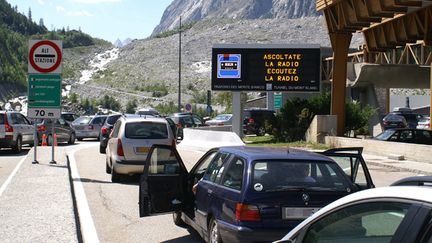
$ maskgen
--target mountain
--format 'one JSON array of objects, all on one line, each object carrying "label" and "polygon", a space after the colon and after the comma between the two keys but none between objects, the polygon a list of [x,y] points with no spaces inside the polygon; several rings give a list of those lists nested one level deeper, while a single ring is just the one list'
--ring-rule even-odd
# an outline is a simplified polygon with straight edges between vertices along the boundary
[{"label": "mountain", "polygon": [[311,16],[317,16],[320,14],[316,10],[316,0],[174,0],[166,9],[162,17],[159,25],[153,31],[152,36],[156,35],[169,30],[179,27],[179,15],[184,23],[190,23],[209,18],[247,19],[290,19]]},{"label": "mountain", "polygon": [[[210,89],[211,73],[211,58],[212,46],[219,43],[248,44],[319,44],[324,47],[331,47],[323,16],[294,19],[287,19],[283,21],[279,19],[257,19],[247,20],[225,19],[207,19],[199,21],[183,30],[182,43],[182,69],[181,78],[183,103],[192,100],[205,100],[206,91]],[[95,73],[91,80],[84,85],[73,85],[72,91],[86,97],[97,99],[106,94],[113,96],[124,105],[131,99],[136,99],[142,106],[173,102],[177,102],[178,66],[178,50],[179,42],[178,33],[171,31],[160,37],[156,37],[136,40],[119,50],[118,58],[108,63],[105,70]],[[361,34],[355,34],[351,46],[356,49],[363,41]]]},{"label": "mountain", "polygon": [[122,41],[119,39],[118,39],[114,42],[114,46],[120,48],[125,46],[132,42],[132,39],[128,38],[127,38],[123,41]]}]

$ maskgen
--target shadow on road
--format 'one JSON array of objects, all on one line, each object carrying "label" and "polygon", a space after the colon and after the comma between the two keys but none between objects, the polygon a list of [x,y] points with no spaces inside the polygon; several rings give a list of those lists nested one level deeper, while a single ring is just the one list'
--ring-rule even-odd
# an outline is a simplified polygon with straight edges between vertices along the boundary
[{"label": "shadow on road", "polygon": [[18,153],[16,153],[10,149],[0,149],[0,156],[3,157],[12,157],[23,156],[27,155],[31,148],[32,147],[23,147],[22,150],[22,152],[17,154]]},{"label": "shadow on road", "polygon": [[186,243],[197,242],[197,243],[201,242],[205,242],[196,231],[191,228],[189,228],[187,229],[190,234],[191,235],[188,235],[173,239],[165,241],[163,241],[161,242],[168,243]]}]

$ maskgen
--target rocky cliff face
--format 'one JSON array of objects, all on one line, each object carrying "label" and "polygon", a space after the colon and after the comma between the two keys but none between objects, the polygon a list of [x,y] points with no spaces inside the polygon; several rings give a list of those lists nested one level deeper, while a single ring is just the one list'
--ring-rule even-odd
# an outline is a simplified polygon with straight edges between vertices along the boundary
[{"label": "rocky cliff face", "polygon": [[207,18],[249,19],[256,19],[279,18],[289,19],[298,18],[309,16],[316,16],[320,14],[315,11],[315,0],[174,0],[165,11],[162,17],[160,24],[153,30],[153,35],[175,28],[179,26],[179,17],[182,16],[182,22],[187,23],[201,20]]}]

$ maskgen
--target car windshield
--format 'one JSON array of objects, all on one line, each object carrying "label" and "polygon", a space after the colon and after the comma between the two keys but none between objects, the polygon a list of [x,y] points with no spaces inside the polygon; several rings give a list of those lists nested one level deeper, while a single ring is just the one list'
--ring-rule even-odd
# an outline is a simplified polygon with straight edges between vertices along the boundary
[{"label": "car windshield", "polygon": [[340,169],[337,164],[323,162],[286,160],[271,160],[267,161],[255,161],[253,164],[253,190],[260,192],[282,191],[303,190],[343,191],[346,191],[350,189],[350,184],[346,177]]},{"label": "car windshield", "polygon": [[75,118],[73,114],[62,114],[61,117],[65,120],[71,122],[72,122],[76,119]]},{"label": "car windshield", "polygon": [[377,139],[382,140],[387,140],[393,135],[394,131],[390,130],[386,130],[380,134],[376,136]]},{"label": "car windshield", "polygon": [[89,124],[92,119],[92,117],[80,117],[76,119],[73,123],[78,124]]},{"label": "car windshield", "polygon": [[118,116],[110,116],[108,117],[106,122],[108,123],[106,124],[113,125],[114,125],[117,120],[119,119],[120,115],[116,115]]},{"label": "car windshield", "polygon": [[137,139],[164,139],[168,138],[168,133],[167,126],[165,123],[151,122],[131,122],[126,124],[125,129],[125,134],[126,138]]},{"label": "car windshield", "polygon": [[383,119],[386,121],[403,121],[405,118],[403,116],[399,115],[388,115]]}]

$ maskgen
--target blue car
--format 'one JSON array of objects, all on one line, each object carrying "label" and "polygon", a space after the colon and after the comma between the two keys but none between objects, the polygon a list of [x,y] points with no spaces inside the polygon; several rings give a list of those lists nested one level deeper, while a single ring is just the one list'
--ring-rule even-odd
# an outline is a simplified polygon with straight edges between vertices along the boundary
[{"label": "blue car", "polygon": [[346,195],[360,190],[374,187],[373,183],[366,165],[361,155],[362,148],[332,149],[321,154],[288,148],[253,147],[243,146],[214,148],[207,152],[188,173],[175,147],[169,146],[155,145],[150,150],[140,179],[139,200],[140,217],[169,212],[173,212],[174,224],[191,226],[208,242],[254,242],[278,240],[303,220],[326,205]]}]

